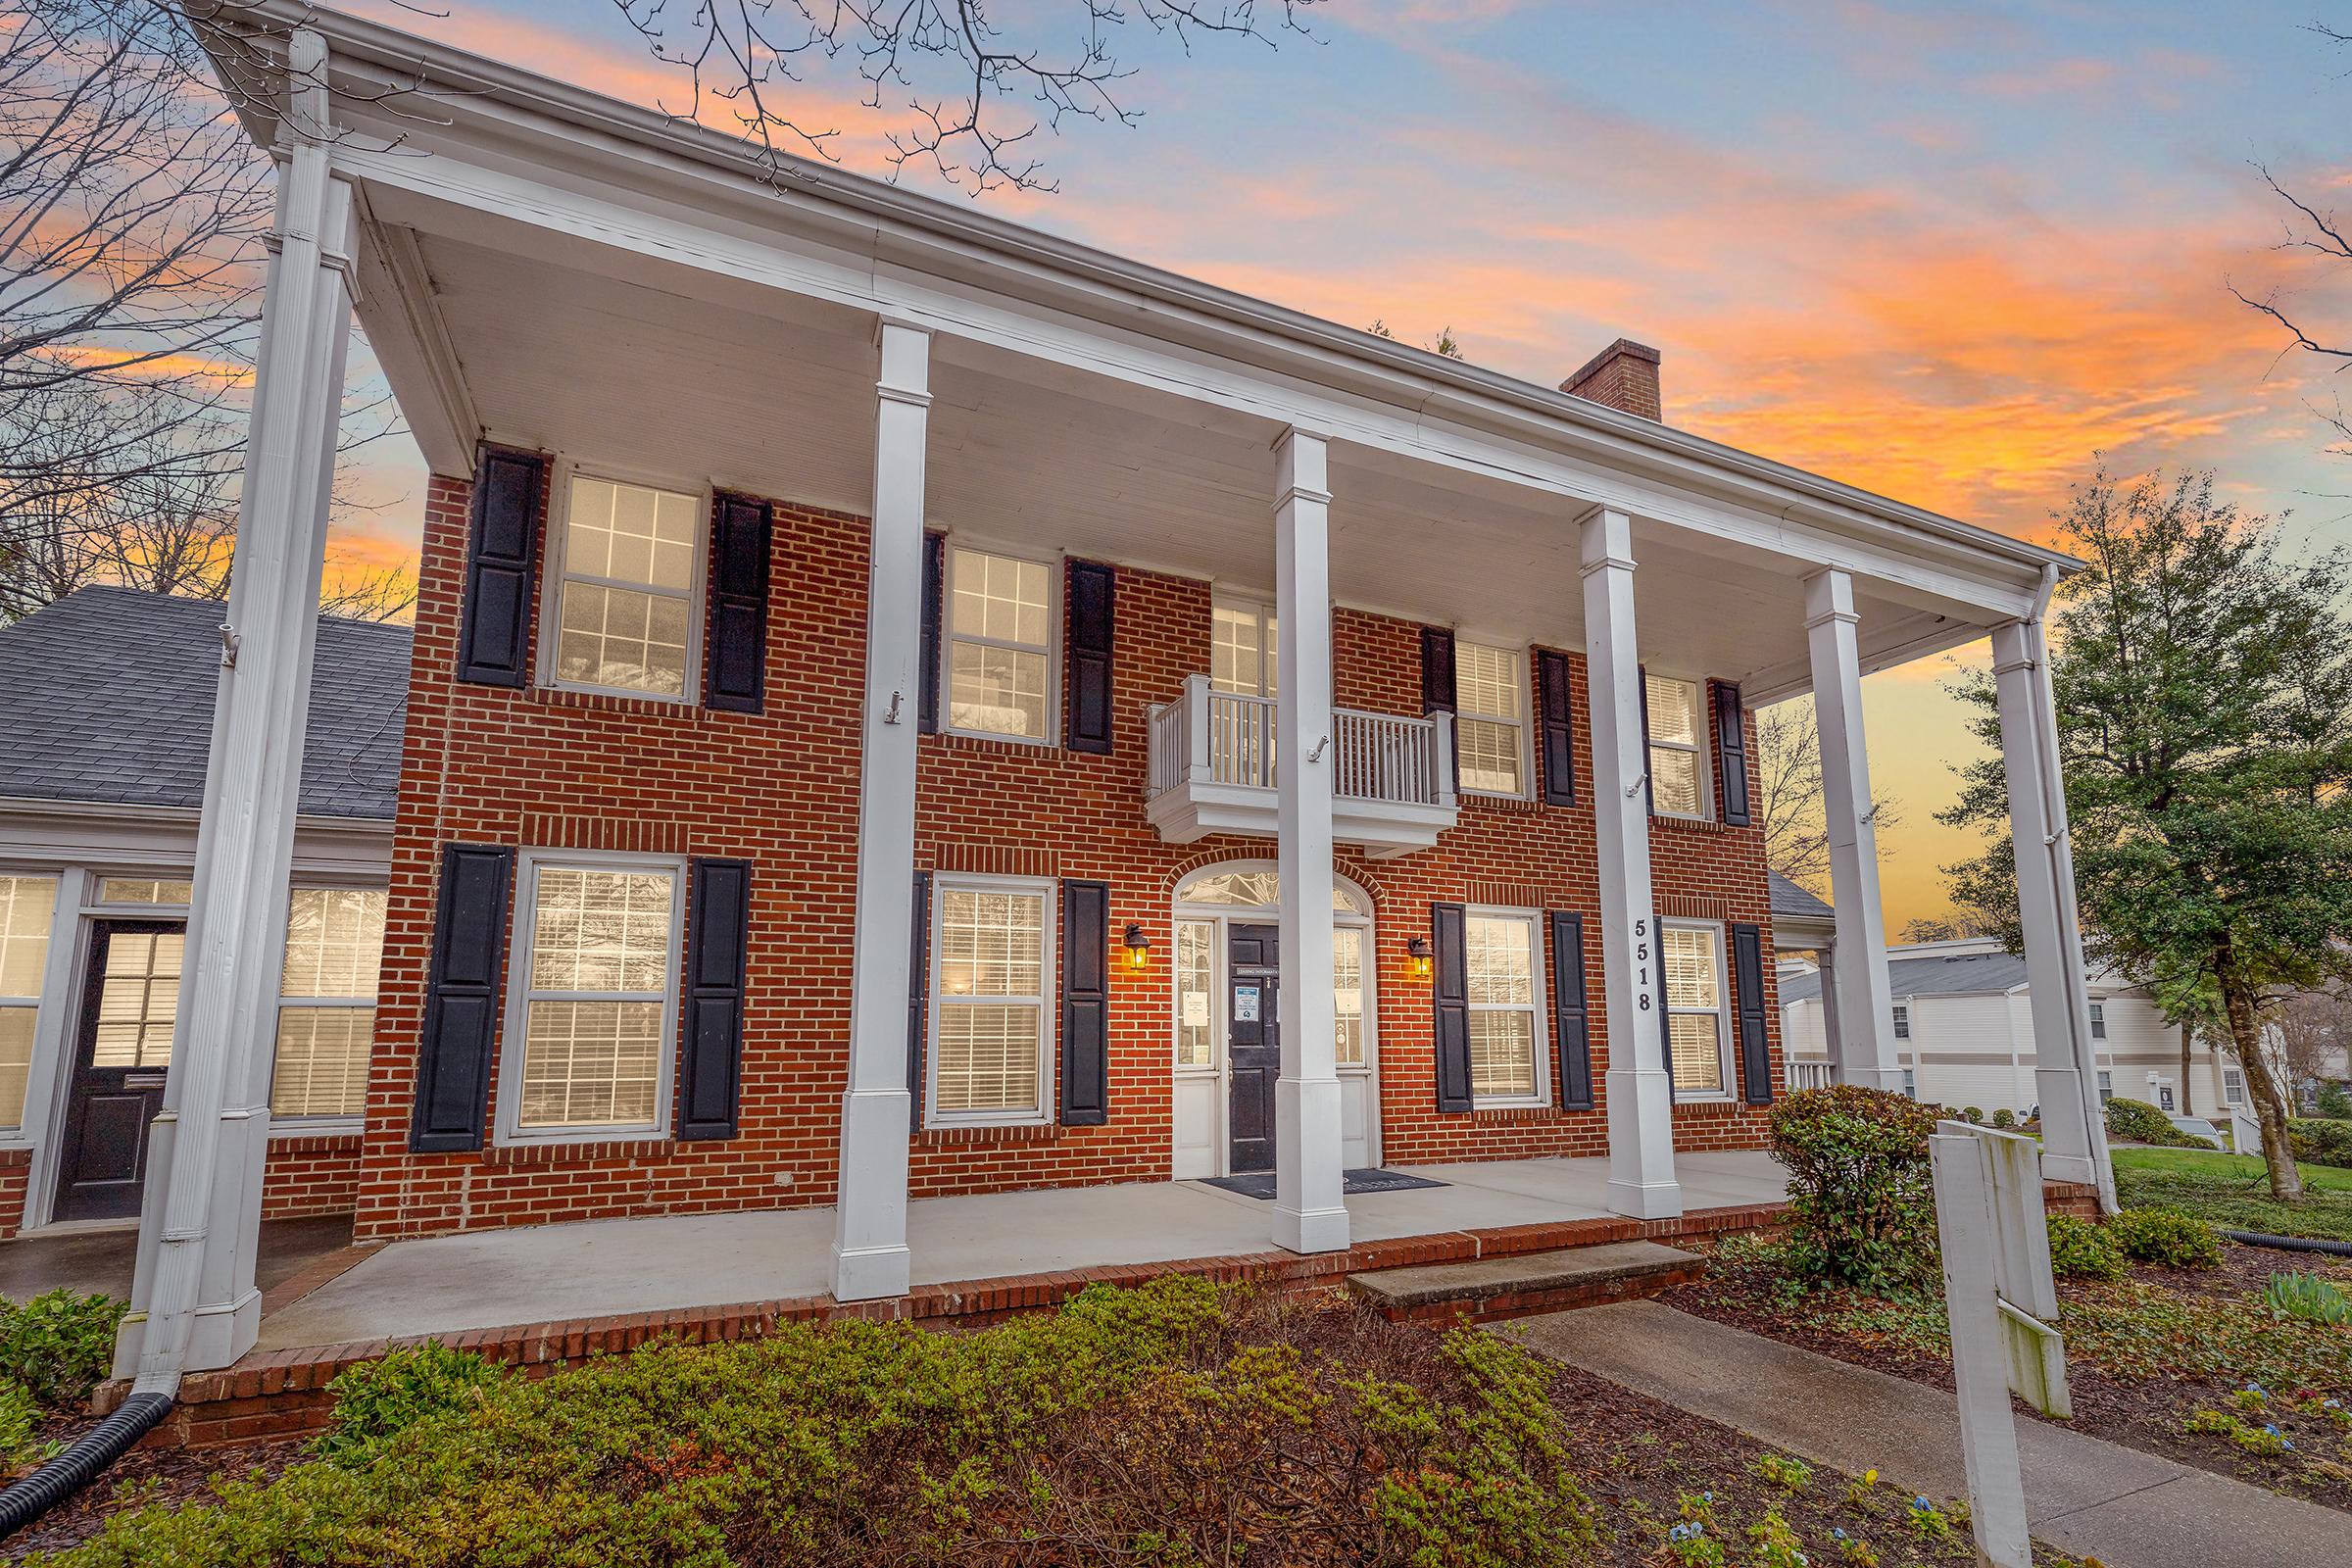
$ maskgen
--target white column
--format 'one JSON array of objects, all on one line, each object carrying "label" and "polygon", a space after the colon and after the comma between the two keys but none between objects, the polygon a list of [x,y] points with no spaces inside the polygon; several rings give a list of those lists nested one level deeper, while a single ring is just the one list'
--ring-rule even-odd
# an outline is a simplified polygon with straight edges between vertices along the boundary
[{"label": "white column", "polygon": [[840,1301],[903,1296],[910,1287],[906,1216],[911,1094],[920,1088],[907,1084],[907,1031],[923,573],[929,337],[923,329],[885,320],[881,328],[867,624],[850,1052],[841,1131],[833,1293]]},{"label": "white column", "polygon": [[2053,1179],[2096,1183],[2104,1210],[2115,1212],[2113,1181],[2096,1089],[2096,1068],[2054,710],[2042,621],[2037,617],[2007,622],[1993,630],[1993,662],[2035,1052],[2035,1090],[2040,1108],[2045,1171]]},{"label": "white column", "polygon": [[1673,1160],[1672,1091],[1666,1064],[1661,954],[1650,864],[1642,689],[1636,633],[1630,519],[1620,513],[1599,509],[1582,522],[1584,615],[1593,753],[1593,783],[1608,1051],[1604,1083],[1609,1138],[1608,1202],[1613,1211],[1641,1219],[1679,1216],[1683,1203]]},{"label": "white column", "polygon": [[1821,982],[1825,1050],[1832,1081],[1842,1081],[1843,1045],[1838,1023],[1838,1011],[1835,993],[1837,984],[1835,948],[1824,948],[1815,955]]},{"label": "white column", "polygon": [[1319,435],[1293,427],[1278,446],[1276,523],[1280,690],[1277,700],[1276,757],[1280,884],[1280,1074],[1276,1088],[1276,1195],[1272,1235],[1277,1245],[1297,1252],[1340,1250],[1349,1246],[1348,1216],[1344,1201],[1341,1091],[1336,1068],[1333,926],[1332,674],[1326,439]]},{"label": "white column", "polygon": [[132,1304],[118,1339],[116,1370],[135,1373],[140,1390],[169,1393],[183,1370],[225,1367],[255,1344],[261,1308],[255,1281],[275,1013],[283,958],[290,866],[351,311],[352,195],[332,167],[325,47],[317,32],[298,28],[288,36],[290,94],[277,127],[278,183],[247,449],[172,1054],[163,1108],[153,1128]]},{"label": "white column", "polygon": [[1849,573],[1833,569],[1818,573],[1806,583],[1807,617],[1836,927],[1835,998],[1824,997],[1838,1010],[1840,1044],[1838,1081],[1899,1092],[1902,1080],[1893,1029],[1890,980],[1884,931],[1872,796],[1862,711],[1856,615]]}]

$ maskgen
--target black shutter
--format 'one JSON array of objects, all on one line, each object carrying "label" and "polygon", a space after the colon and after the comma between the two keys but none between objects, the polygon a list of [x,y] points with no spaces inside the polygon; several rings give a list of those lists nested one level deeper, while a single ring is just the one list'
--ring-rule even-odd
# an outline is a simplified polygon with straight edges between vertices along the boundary
[{"label": "black shutter", "polygon": [[1432,904],[1434,1031],[1438,1108],[1441,1113],[1470,1112],[1473,1102],[1468,1031],[1465,909],[1460,904]]},{"label": "black shutter", "polygon": [[1743,1096],[1749,1105],[1767,1105],[1773,1101],[1769,1054],[1760,927],[1750,924],[1734,924],[1729,927],[1733,956],[1736,1019]]},{"label": "black shutter", "polygon": [[731,1138],[737,1136],[747,975],[751,861],[710,858],[692,862],[684,1030],[677,1138],[682,1141]]},{"label": "black shutter", "polygon": [[762,709],[772,507],[764,502],[738,496],[720,496],[715,504],[711,577],[709,602],[706,705],[711,709],[758,713]]},{"label": "black shutter", "polygon": [[1651,772],[1653,755],[1650,736],[1650,719],[1647,698],[1645,665],[1638,665],[1637,679],[1642,727],[1642,764],[1645,810],[1651,815],[1655,816],[1654,790]]},{"label": "black shutter", "polygon": [[1744,734],[1742,694],[1737,684],[1715,682],[1713,688],[1717,749],[1722,780],[1721,821],[1729,825],[1751,826],[1748,761]]},{"label": "black shutter", "polygon": [[1101,755],[1112,753],[1112,657],[1114,634],[1115,569],[1109,565],[1072,560],[1066,564],[1067,589],[1064,648],[1066,674],[1064,745],[1070,751]]},{"label": "black shutter", "polygon": [[1556,806],[1575,805],[1573,730],[1573,698],[1569,660],[1565,654],[1550,650],[1539,650],[1537,660],[1544,804]]},{"label": "black shutter", "polygon": [[1107,1122],[1108,884],[1095,881],[1062,882],[1062,968],[1060,1122],[1065,1125],[1101,1125]]},{"label": "black shutter", "polygon": [[1438,712],[1452,713],[1456,711],[1455,681],[1455,638],[1449,629],[1424,625],[1421,631],[1423,704],[1425,715]]},{"label": "black shutter", "polygon": [[504,965],[508,906],[514,853],[510,847],[452,844],[444,846],[438,882],[433,950],[424,1005],[410,1144],[412,1151],[425,1152],[477,1151],[481,1148]]},{"label": "black shutter", "polygon": [[945,585],[945,535],[926,533],[923,570],[922,609],[919,648],[921,666],[918,677],[918,722],[921,733],[940,732],[940,687]]},{"label": "black shutter", "polygon": [[1592,1077],[1589,1008],[1582,913],[1556,910],[1549,913],[1552,954],[1552,996],[1558,1057],[1561,1106],[1573,1110],[1592,1109],[1594,1103]]},{"label": "black shutter", "polygon": [[519,688],[525,681],[545,460],[538,455],[497,448],[482,449],[473,485],[457,677],[460,681]]},{"label": "black shutter", "polygon": [[914,872],[910,939],[910,976],[908,996],[908,1060],[907,1081],[910,1092],[910,1131],[920,1131],[927,1087],[925,1080],[925,1056],[927,1030],[931,875],[927,871]]}]

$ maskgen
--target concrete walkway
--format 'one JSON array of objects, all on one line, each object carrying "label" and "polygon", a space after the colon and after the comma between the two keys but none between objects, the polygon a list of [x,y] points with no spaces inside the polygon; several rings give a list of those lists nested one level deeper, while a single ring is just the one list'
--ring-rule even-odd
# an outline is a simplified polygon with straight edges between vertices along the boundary
[{"label": "concrete walkway", "polygon": [[[1952,1395],[1820,1355],[1647,1301],[1523,1319],[1502,1329],[1536,1349],[1642,1394],[1747,1433],[1766,1444],[1852,1474],[1874,1467],[1908,1490],[1939,1499],[1963,1499],[1967,1489]],[[2051,1546],[2118,1568],[2214,1568],[2219,1565],[2352,1563],[2352,1516],[2036,1420],[2020,1419],[2018,1428],[2032,1535]]]}]

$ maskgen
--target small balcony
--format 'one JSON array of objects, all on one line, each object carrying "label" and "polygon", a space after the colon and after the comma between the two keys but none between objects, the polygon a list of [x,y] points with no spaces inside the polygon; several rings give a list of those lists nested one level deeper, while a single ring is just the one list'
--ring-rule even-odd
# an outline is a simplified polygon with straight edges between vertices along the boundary
[{"label": "small balcony", "polygon": [[[1207,675],[1189,676],[1181,699],[1151,709],[1148,816],[1167,843],[1188,843],[1218,832],[1273,837],[1277,834],[1276,747],[1276,700],[1213,691]],[[1335,709],[1332,749],[1335,841],[1361,846],[1371,858],[1391,858],[1433,846],[1456,821],[1452,718],[1445,713],[1419,718]]]}]

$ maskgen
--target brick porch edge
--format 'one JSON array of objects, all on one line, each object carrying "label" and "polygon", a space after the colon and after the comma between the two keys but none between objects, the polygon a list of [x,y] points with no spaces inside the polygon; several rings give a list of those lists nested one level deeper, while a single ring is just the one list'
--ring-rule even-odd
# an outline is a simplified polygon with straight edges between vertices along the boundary
[{"label": "brick porch edge", "polygon": [[[1434,1234],[1359,1245],[1343,1253],[1296,1254],[1279,1250],[1083,1269],[923,1286],[899,1298],[843,1304],[826,1296],[662,1310],[249,1353],[231,1368],[189,1375],[180,1386],[177,1409],[143,1441],[147,1446],[197,1446],[266,1440],[323,1429],[332,1406],[326,1385],[343,1369],[432,1339],[538,1376],[590,1356],[624,1352],[657,1342],[705,1344],[761,1337],[780,1324],[844,1320],[901,1321],[938,1327],[978,1327],[1025,1312],[1055,1307],[1092,1284],[1131,1286],[1177,1274],[1296,1291],[1338,1282],[1348,1273],[1628,1241],[1690,1239],[1775,1226],[1786,1216],[1785,1202],[1708,1208],[1669,1220],[1643,1221],[1613,1217]],[[2046,1191],[2051,1211],[2095,1211],[2095,1192],[2087,1186],[2050,1183]],[[96,1390],[92,1405],[101,1415],[119,1406],[129,1391],[127,1380],[113,1380]]]}]

